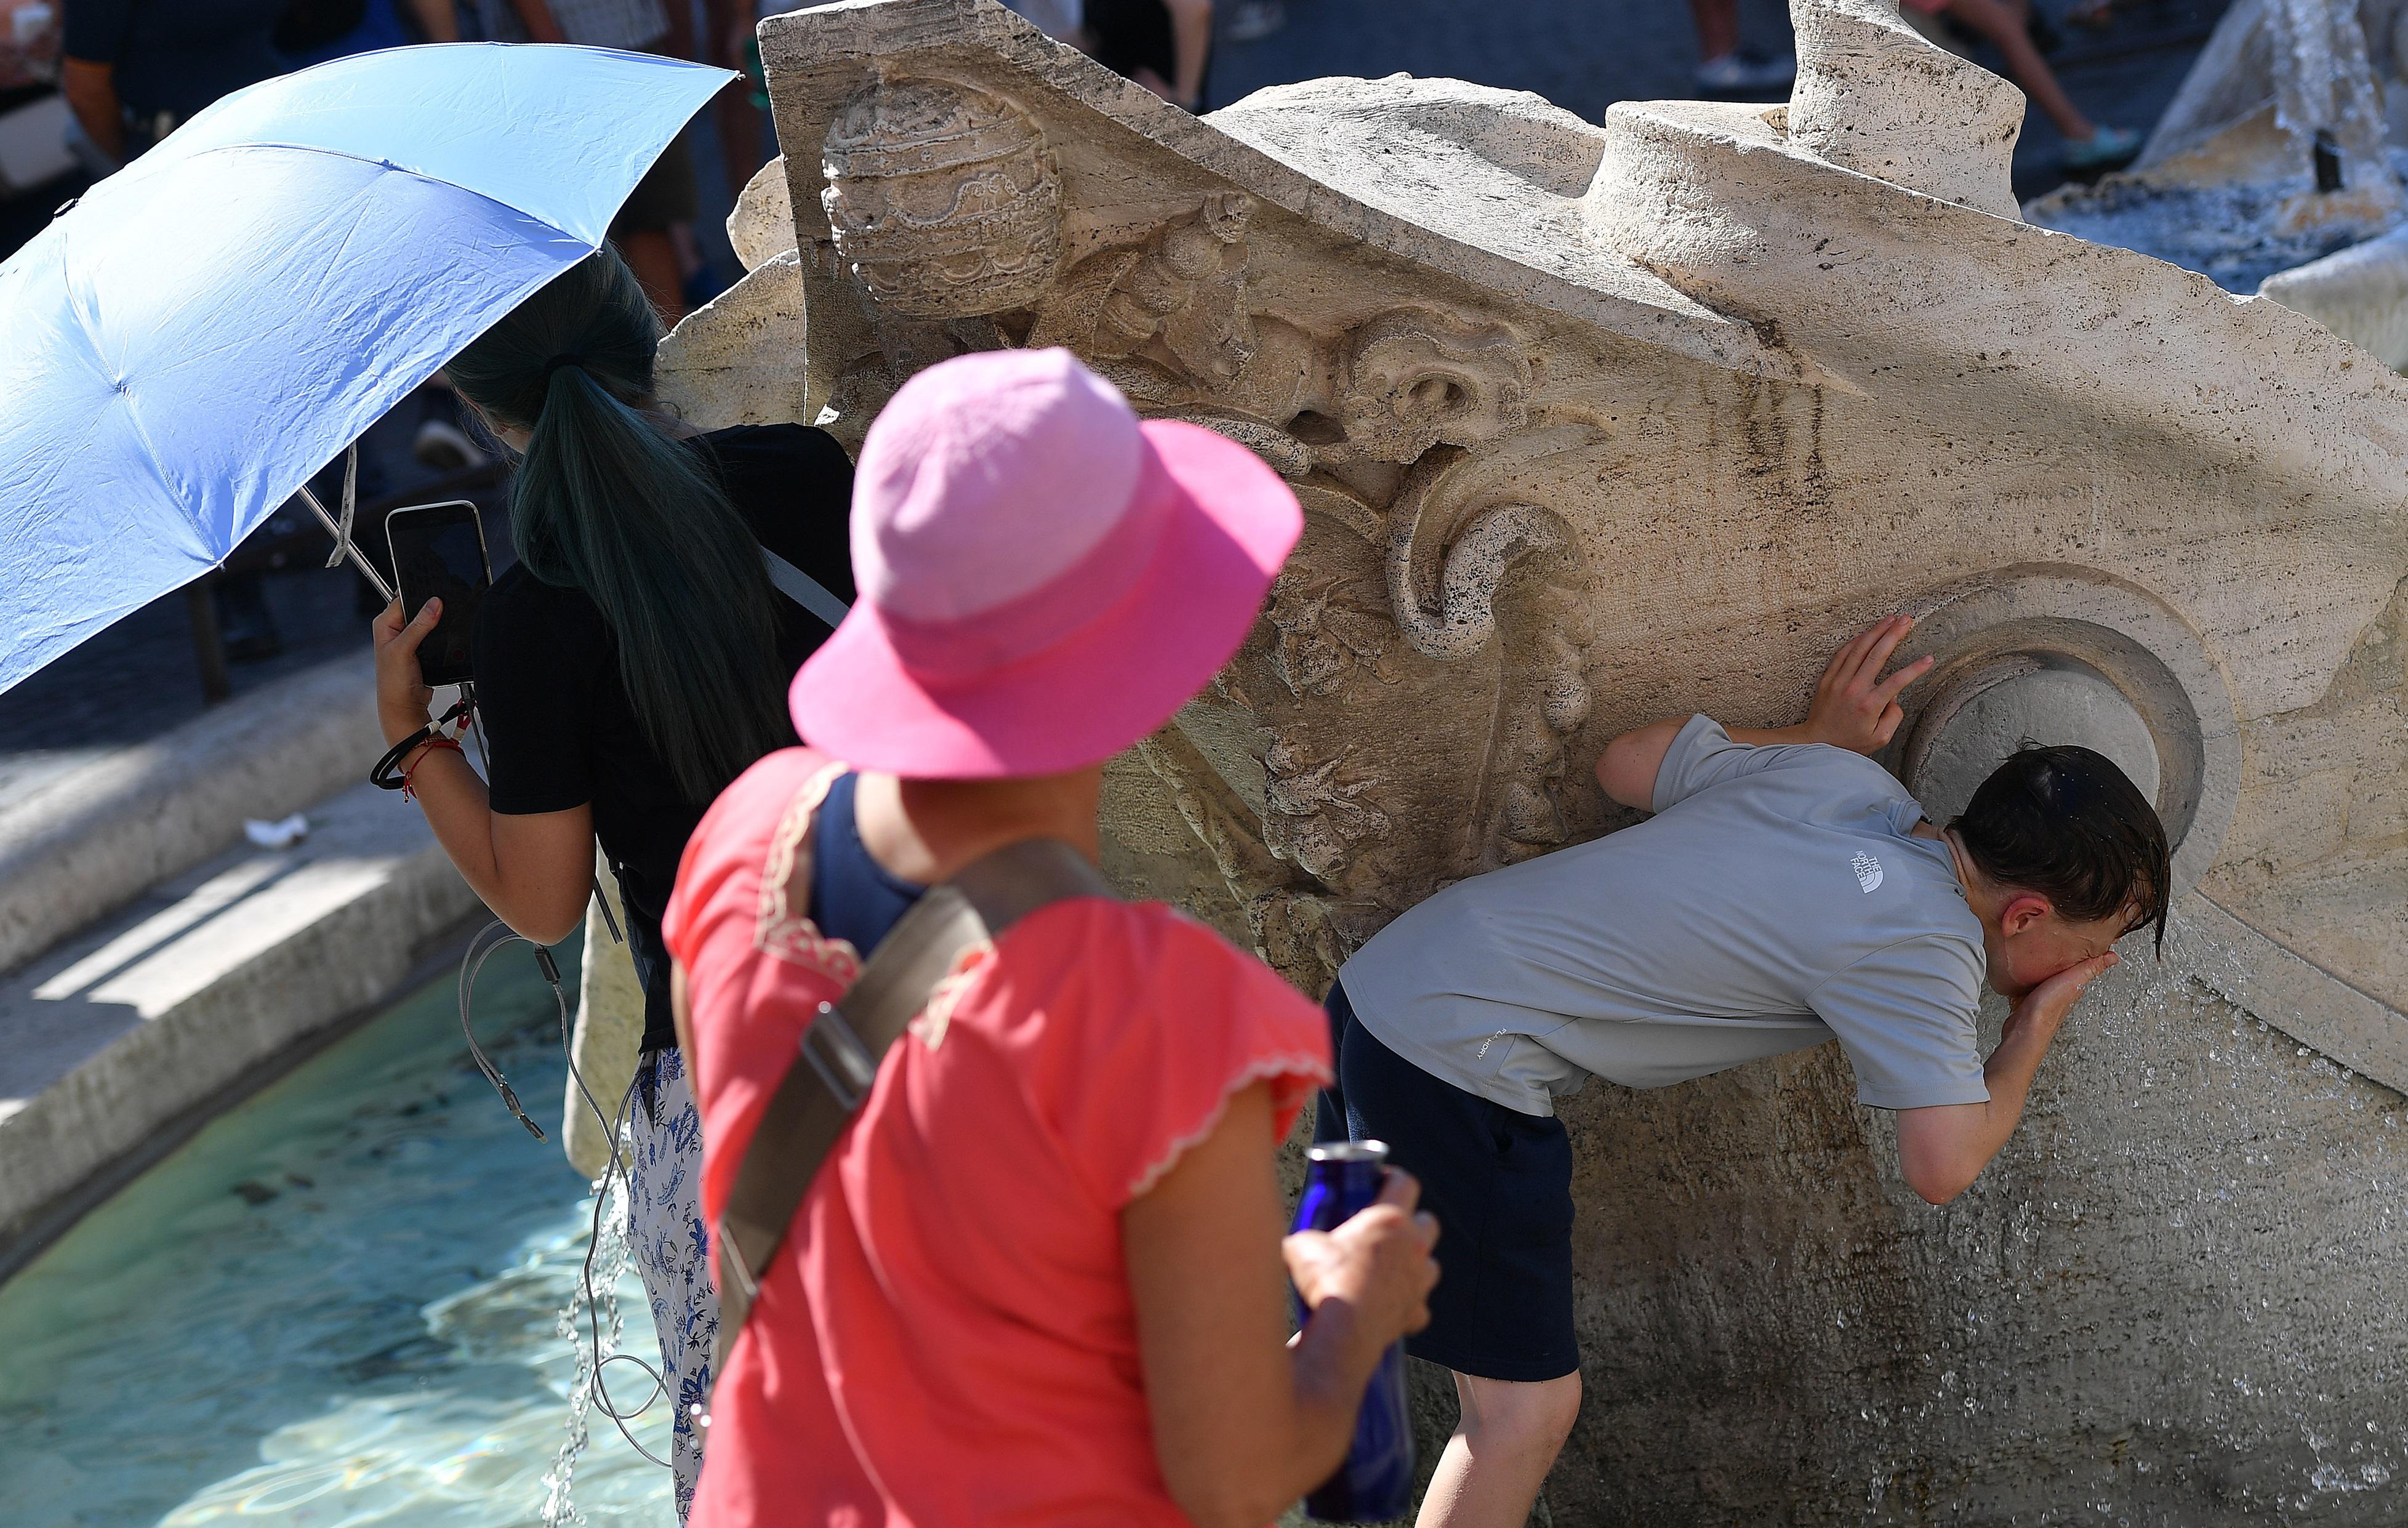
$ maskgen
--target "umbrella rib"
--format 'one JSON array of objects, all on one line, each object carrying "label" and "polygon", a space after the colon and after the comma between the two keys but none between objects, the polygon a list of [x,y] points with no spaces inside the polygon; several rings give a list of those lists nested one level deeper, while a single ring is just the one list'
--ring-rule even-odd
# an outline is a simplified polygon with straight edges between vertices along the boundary
[{"label": "umbrella rib", "polygon": [[315,145],[260,139],[246,143],[216,145],[192,156],[194,160],[213,154],[257,149],[281,150],[343,159],[453,189],[585,246],[598,250],[598,245],[496,197],[452,180],[372,156]]},{"label": "umbrella rib", "polygon": [[[72,233],[62,229],[59,258],[67,310],[93,370],[119,396],[130,428],[140,442],[142,458],[158,488],[178,507],[200,549],[213,551],[207,526],[174,480],[165,471],[159,454],[117,366],[107,354],[77,286],[64,277],[71,268]],[[213,564],[226,554],[218,552],[209,558]]]},{"label": "umbrella rib", "polygon": [[[215,548],[208,525],[165,468],[158,449],[101,342],[101,339],[72,283],[68,283],[68,306],[93,368],[122,398],[129,427],[141,445],[142,459],[165,496],[177,506],[196,543],[213,565],[233,550]],[[342,159],[454,190],[590,250],[598,246],[503,200],[445,178],[397,166],[392,162],[345,151],[298,143],[262,141],[211,147],[193,158],[244,149],[270,149]]]}]

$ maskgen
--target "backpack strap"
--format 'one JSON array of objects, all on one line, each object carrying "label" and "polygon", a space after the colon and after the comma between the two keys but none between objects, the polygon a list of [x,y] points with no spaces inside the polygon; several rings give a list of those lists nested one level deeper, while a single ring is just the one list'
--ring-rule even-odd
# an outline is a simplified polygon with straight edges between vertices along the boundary
[{"label": "backpack strap", "polygon": [[[822,1003],[748,1144],[717,1225],[716,1254],[721,1313],[712,1364],[718,1374],[744,1325],[759,1286],[822,1162],[869,1093],[882,1059],[965,953],[992,941],[1023,917],[1058,901],[1114,895],[1094,866],[1060,840],[1033,838],[991,852],[924,895],[873,950],[858,979],[838,1003]],[[788,906],[800,906],[809,894],[808,883],[788,888]]]},{"label": "backpack strap", "polygon": [[850,609],[849,605],[822,584],[789,561],[765,546],[758,546],[765,569],[774,587],[786,598],[811,613],[833,629],[843,622]]}]

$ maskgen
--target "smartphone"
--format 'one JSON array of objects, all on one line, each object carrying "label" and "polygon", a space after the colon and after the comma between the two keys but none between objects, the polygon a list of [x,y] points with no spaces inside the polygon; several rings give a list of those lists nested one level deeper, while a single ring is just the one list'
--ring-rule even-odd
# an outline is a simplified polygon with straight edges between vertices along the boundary
[{"label": "smartphone", "polygon": [[405,617],[413,620],[429,597],[441,598],[441,615],[417,652],[424,682],[431,686],[455,685],[473,679],[471,658],[473,636],[479,608],[491,582],[490,564],[478,509],[467,500],[398,508],[387,515],[388,541]]}]

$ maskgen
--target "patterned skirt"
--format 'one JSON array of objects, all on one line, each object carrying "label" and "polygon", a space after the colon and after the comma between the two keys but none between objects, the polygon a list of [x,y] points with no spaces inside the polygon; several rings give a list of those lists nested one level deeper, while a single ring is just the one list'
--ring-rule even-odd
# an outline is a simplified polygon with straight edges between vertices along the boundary
[{"label": "patterned skirt", "polygon": [[668,1396],[674,1403],[673,1464],[677,1512],[681,1525],[689,1514],[701,1464],[703,1432],[695,1424],[695,1408],[706,1401],[720,1309],[709,1273],[708,1242],[698,1200],[702,1160],[699,1116],[681,1052],[672,1047],[647,1053],[638,1063],[631,1115],[630,1248],[648,1294]]}]

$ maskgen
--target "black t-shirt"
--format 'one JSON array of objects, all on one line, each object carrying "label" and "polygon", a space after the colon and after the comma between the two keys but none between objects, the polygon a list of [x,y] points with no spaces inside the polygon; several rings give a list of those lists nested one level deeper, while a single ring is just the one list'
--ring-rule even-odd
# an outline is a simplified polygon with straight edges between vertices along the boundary
[{"label": "black t-shirt", "polygon": [[[479,716],[489,754],[491,807],[503,814],[533,814],[591,805],[596,837],[619,873],[631,940],[646,987],[646,1050],[674,1044],[660,922],[687,839],[710,803],[685,798],[642,731],[620,676],[615,639],[595,604],[582,590],[545,584],[518,564],[496,578],[477,618],[474,656]],[[731,427],[695,438],[688,444],[714,458],[728,497],[760,542],[849,603],[854,598],[846,537],[853,468],[841,447],[822,429],[787,425]],[[827,625],[781,594],[772,594],[779,623],[779,670],[789,675],[830,634]]]}]

